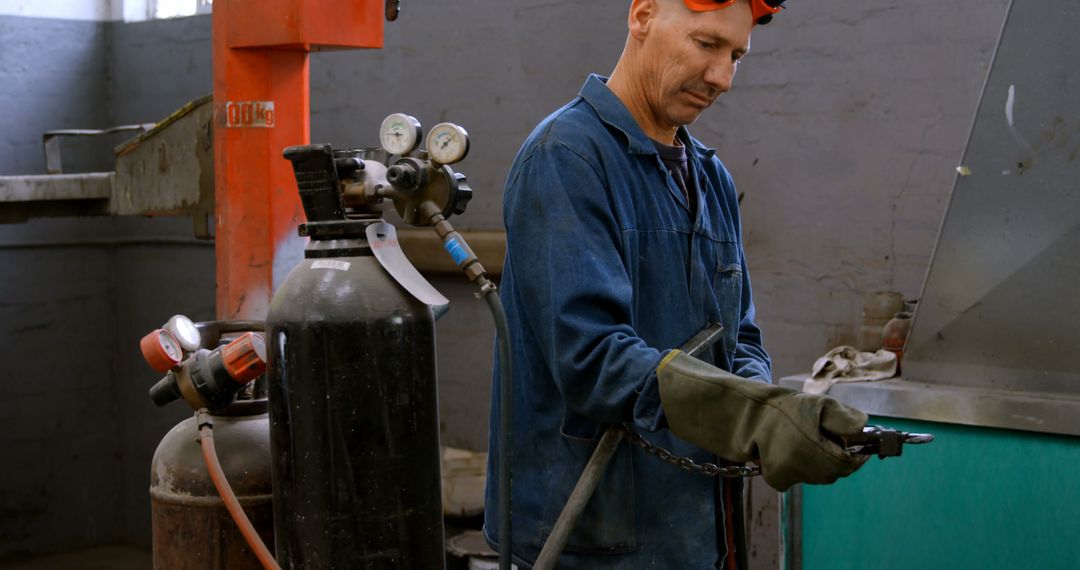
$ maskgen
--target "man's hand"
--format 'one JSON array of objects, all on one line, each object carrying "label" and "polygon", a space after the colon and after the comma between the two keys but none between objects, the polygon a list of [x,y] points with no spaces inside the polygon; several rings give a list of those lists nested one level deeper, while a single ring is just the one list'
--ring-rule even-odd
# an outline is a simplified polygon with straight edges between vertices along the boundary
[{"label": "man's hand", "polygon": [[758,463],[768,484],[781,492],[800,482],[826,484],[852,473],[864,464],[868,457],[846,452],[839,443],[843,436],[858,434],[867,423],[866,414],[827,396],[807,394],[772,385],[745,380],[678,351],[672,351],[657,369],[662,406],[672,432],[681,438],[712,452],[729,461]]}]

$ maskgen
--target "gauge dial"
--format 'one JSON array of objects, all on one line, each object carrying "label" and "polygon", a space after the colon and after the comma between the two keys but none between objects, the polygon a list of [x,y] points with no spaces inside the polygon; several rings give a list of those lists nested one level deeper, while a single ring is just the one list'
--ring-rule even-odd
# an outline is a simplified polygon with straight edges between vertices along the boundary
[{"label": "gauge dial", "polygon": [[163,373],[180,363],[183,357],[183,353],[179,343],[166,329],[158,329],[146,335],[140,342],[140,347],[144,357],[149,365],[155,370]]},{"label": "gauge dial", "polygon": [[405,155],[416,149],[422,139],[422,126],[416,118],[402,113],[396,113],[388,116],[382,123],[380,130],[380,141],[383,148],[388,152],[395,155]]},{"label": "gauge dial", "polygon": [[200,348],[201,344],[201,334],[191,319],[183,315],[175,315],[162,327],[170,333],[179,343],[184,352],[188,353],[193,352]]},{"label": "gauge dial", "polygon": [[467,132],[460,126],[450,123],[440,123],[431,129],[427,138],[427,149],[429,154],[434,161],[441,164],[453,164],[465,158],[469,149],[469,140]]}]

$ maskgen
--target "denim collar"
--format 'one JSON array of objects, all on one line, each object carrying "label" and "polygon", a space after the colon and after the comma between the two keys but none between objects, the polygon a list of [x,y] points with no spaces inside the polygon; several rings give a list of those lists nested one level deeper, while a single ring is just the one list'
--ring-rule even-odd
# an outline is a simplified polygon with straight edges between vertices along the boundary
[{"label": "denim collar", "polygon": [[[650,138],[646,135],[625,105],[606,85],[608,78],[595,74],[590,74],[579,94],[595,111],[602,121],[623,133],[627,140],[629,152],[639,154],[658,154]],[[706,147],[691,137],[685,126],[680,126],[675,136],[688,148],[688,154],[700,160],[711,158],[715,153],[715,149]]]}]

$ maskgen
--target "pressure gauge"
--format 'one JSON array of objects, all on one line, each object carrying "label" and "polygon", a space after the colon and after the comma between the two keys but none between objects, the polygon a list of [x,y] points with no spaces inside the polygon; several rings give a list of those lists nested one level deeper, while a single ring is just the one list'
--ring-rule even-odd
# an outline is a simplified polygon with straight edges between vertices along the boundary
[{"label": "pressure gauge", "polygon": [[411,116],[401,113],[396,113],[388,116],[382,123],[380,130],[380,139],[383,149],[394,155],[405,155],[416,149],[422,139],[422,127],[418,120]]},{"label": "pressure gauge", "polygon": [[166,329],[157,329],[143,337],[140,342],[140,348],[148,364],[155,370],[162,373],[166,372],[180,363],[183,357],[182,349],[179,342]]},{"label": "pressure gauge", "polygon": [[427,138],[427,149],[430,156],[437,163],[446,165],[455,163],[465,158],[469,149],[469,140],[467,132],[460,126],[450,123],[440,123],[431,129]]},{"label": "pressure gauge", "polygon": [[174,315],[161,327],[170,333],[179,343],[186,354],[198,350],[201,346],[201,334],[191,319],[183,315]]}]

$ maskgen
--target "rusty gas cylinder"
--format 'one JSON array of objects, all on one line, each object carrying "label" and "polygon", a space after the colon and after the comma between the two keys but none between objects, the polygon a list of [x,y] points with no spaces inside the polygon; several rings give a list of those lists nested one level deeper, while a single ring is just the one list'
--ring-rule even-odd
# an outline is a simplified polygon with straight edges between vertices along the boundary
[{"label": "rusty gas cylinder", "polygon": [[[154,455],[151,468],[151,488],[154,568],[160,570],[258,570],[261,566],[229,514],[210,477],[202,456],[198,427],[193,416],[176,425],[161,441]],[[273,552],[273,522],[269,425],[266,399],[239,401],[213,414],[215,443],[223,470],[240,503],[264,542]]]}]

